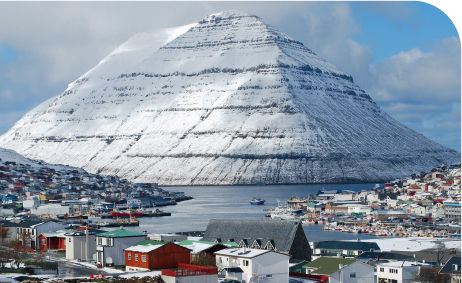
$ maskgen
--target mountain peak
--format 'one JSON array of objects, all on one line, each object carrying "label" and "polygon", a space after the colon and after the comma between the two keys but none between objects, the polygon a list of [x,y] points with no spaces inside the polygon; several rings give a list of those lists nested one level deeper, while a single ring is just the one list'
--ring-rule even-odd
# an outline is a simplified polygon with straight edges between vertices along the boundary
[{"label": "mountain peak", "polygon": [[110,55],[102,63],[70,85],[62,94],[46,101],[29,112],[0,138],[0,146],[13,149],[27,157],[84,168],[90,172],[115,175],[138,182],[154,182],[171,185],[283,183],[315,183],[384,181],[437,166],[444,162],[456,161],[459,156],[456,152],[443,147],[402,125],[383,112],[361,88],[353,82],[352,77],[341,72],[297,41],[263,23],[258,17],[237,11],[226,11],[206,17],[198,23],[168,32],[168,40],[161,41],[147,33],[133,38]]},{"label": "mountain peak", "polygon": [[221,20],[222,19],[227,19],[242,18],[246,17],[259,18],[255,15],[251,14],[238,10],[230,9],[232,10],[228,10],[215,13],[209,15],[202,20],[202,21],[207,22],[216,22]]}]

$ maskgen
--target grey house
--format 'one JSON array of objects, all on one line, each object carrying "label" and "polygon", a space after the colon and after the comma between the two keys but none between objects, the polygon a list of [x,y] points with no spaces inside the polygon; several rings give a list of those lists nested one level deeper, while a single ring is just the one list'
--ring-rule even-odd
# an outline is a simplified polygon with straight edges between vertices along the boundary
[{"label": "grey house", "polygon": [[116,266],[125,265],[125,255],[124,250],[129,247],[137,243],[146,239],[146,234],[141,233],[137,232],[129,231],[122,229],[117,230],[96,234],[96,245],[97,263],[102,266],[109,265],[114,265]]},{"label": "grey house", "polygon": [[272,220],[247,220],[211,219],[208,225],[206,231],[202,240],[216,242],[234,242],[241,247],[272,250],[289,254],[292,259],[303,260],[311,260],[311,250],[300,221]]}]

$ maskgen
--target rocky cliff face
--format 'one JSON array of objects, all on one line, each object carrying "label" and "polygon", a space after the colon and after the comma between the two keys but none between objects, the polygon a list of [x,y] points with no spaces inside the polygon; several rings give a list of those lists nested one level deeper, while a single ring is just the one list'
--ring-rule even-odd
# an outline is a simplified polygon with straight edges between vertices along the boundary
[{"label": "rocky cliff face", "polygon": [[170,185],[209,184],[300,183],[366,181],[386,180],[458,160],[458,153],[432,141],[402,125],[383,112],[366,93],[355,84],[352,77],[341,72],[297,41],[267,25],[258,17],[233,11],[212,15],[195,24],[169,31],[168,42],[160,42],[151,34],[136,35],[117,49],[94,68],[75,81],[60,95],[46,101],[28,113],[0,138],[0,145],[17,151],[25,156],[49,162],[81,167],[90,172],[116,175],[136,181],[147,181]]}]

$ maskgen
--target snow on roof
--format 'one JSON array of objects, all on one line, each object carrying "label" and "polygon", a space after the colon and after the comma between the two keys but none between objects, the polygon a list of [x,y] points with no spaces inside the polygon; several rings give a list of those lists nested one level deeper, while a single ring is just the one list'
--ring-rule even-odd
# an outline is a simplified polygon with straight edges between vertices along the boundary
[{"label": "snow on roof", "polygon": [[125,251],[140,252],[144,253],[148,253],[157,249],[165,245],[166,244],[160,244],[154,245],[151,244],[147,245],[135,245],[125,249]]},{"label": "snow on roof", "polygon": [[216,255],[220,255],[231,256],[246,258],[251,258],[259,256],[266,253],[271,252],[268,250],[257,249],[243,248],[238,248],[240,249],[234,248],[228,248],[230,249],[225,249],[215,252]]},{"label": "snow on roof", "polygon": [[414,262],[404,261],[396,261],[392,262],[382,263],[379,265],[384,266],[395,267],[410,266],[419,266],[422,264],[418,264],[418,265]]},{"label": "snow on roof", "polygon": [[201,252],[213,246],[215,246],[210,244],[197,242],[192,242],[191,244],[185,245],[180,245],[182,246],[192,251],[191,252],[191,253],[196,254]]}]

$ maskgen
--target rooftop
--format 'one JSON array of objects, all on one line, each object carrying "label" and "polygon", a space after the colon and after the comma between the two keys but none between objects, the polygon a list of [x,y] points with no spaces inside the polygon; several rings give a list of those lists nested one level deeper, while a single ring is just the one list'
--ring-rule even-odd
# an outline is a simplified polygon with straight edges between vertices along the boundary
[{"label": "rooftop", "polygon": [[357,261],[354,259],[341,258],[327,257],[321,257],[303,266],[306,268],[312,268],[316,269],[312,271],[313,274],[328,275],[329,275],[335,272],[340,269],[340,265],[342,265],[347,266]]},{"label": "rooftop", "polygon": [[242,248],[228,248],[230,249],[225,249],[215,252],[216,255],[220,255],[237,257],[244,258],[253,258],[269,252],[271,251],[267,250],[258,249]]},{"label": "rooftop", "polygon": [[120,230],[115,230],[102,233],[96,235],[99,237],[120,238],[125,237],[131,237],[146,236],[146,234],[140,233],[138,232],[130,231],[123,229],[118,229]]}]

